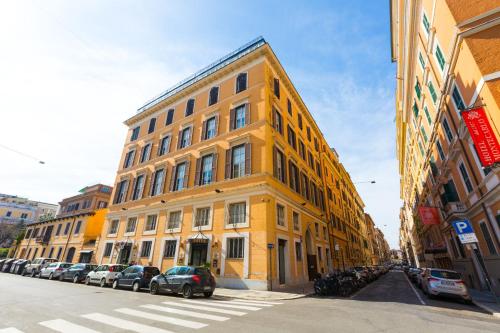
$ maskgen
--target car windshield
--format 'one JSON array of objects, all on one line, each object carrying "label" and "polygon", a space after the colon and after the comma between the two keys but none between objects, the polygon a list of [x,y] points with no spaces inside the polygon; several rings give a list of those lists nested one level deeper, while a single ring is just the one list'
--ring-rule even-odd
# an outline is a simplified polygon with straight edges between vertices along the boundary
[{"label": "car windshield", "polygon": [[462,278],[461,277],[459,273],[450,271],[432,270],[431,272],[431,276],[439,278],[448,279],[458,280]]},{"label": "car windshield", "polygon": [[207,268],[201,267],[197,267],[199,268],[195,268],[194,273],[196,275],[207,275],[209,274],[209,270]]}]

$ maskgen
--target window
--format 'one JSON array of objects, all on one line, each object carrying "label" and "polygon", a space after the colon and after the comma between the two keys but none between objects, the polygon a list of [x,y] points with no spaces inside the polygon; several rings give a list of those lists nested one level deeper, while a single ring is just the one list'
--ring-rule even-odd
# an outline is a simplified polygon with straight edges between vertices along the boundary
[{"label": "window", "polygon": [[432,83],[433,82],[429,80],[428,85],[429,90],[433,103],[436,104],[437,100],[437,95],[434,87]]},{"label": "window", "polygon": [[151,118],[150,121],[148,129],[148,134],[152,133],[153,131],[154,133],[156,122],[156,118]]},{"label": "window", "polygon": [[197,208],[196,210],[194,227],[198,227],[207,226],[209,225],[210,211],[210,207],[204,207],[202,208]]},{"label": "window", "polygon": [[195,100],[193,99],[189,99],[187,102],[185,111],[185,115],[186,117],[192,115],[194,111]]},{"label": "window", "polygon": [[155,196],[163,193],[164,189],[165,173],[165,169],[161,168],[163,169],[159,169],[154,172],[151,187],[151,196]]},{"label": "window", "polygon": [[412,109],[413,109],[414,117],[415,121],[416,120],[418,119],[419,111],[418,106],[416,102],[417,101],[414,101]]},{"label": "window", "polygon": [[323,237],[326,241],[327,237],[327,229],[324,225],[322,229],[323,229]]},{"label": "window", "polygon": [[319,177],[322,177],[321,169],[320,165],[318,161],[316,161],[316,172]]},{"label": "window", "polygon": [[322,249],[321,247],[317,247],[318,255],[319,262],[320,261],[322,261]]},{"label": "window", "polygon": [[319,152],[319,147],[317,138],[315,136],[314,141],[314,146],[316,151]]},{"label": "window", "polygon": [[124,169],[129,167],[132,166],[135,155],[135,150],[130,150],[132,151],[128,151],[125,157],[124,162],[124,163],[123,167]]},{"label": "window", "polygon": [[[70,227],[70,223],[67,223],[65,227],[64,234],[64,235],[68,235]],[[38,232],[37,235],[38,237]]]},{"label": "window", "polygon": [[11,217],[12,215],[12,211],[7,211],[6,213],[6,217]]},{"label": "window", "polygon": [[460,162],[459,167],[459,168],[461,175],[466,187],[468,193],[472,192],[473,188],[472,184],[466,169],[464,164]]},{"label": "window", "polygon": [[[228,150],[229,154],[226,153],[226,157],[229,155],[230,162],[229,166],[230,170],[230,174],[225,178],[238,178],[243,176],[246,174],[250,174],[250,170],[246,170],[246,164],[250,165],[249,164],[249,157],[246,156],[246,151],[250,149],[248,144],[243,144],[245,145],[240,145]],[[226,162],[228,162],[226,158]],[[226,168],[227,171],[227,165]]]},{"label": "window", "polygon": [[315,183],[311,181],[310,184],[311,193],[310,200],[311,198],[311,203],[316,206],[318,205],[317,198],[317,187]]},{"label": "window", "polygon": [[[105,246],[105,248],[103,253],[103,257],[110,257],[112,252],[113,244],[114,243],[106,243]],[[58,258],[60,254],[59,252],[58,256]]]},{"label": "window", "polygon": [[174,258],[176,250],[177,240],[167,240],[165,241],[164,254],[164,258]]},{"label": "window", "polygon": [[226,258],[231,259],[240,259],[244,258],[244,239],[243,237],[240,237],[236,238],[228,238],[227,241],[227,253]]},{"label": "window", "polygon": [[277,224],[284,227],[285,225],[285,208],[283,205],[279,204],[277,204],[276,207],[277,217],[276,215],[277,220]]},{"label": "window", "polygon": [[246,202],[237,202],[235,203],[230,203],[228,207],[229,213],[229,224],[235,225],[242,224],[246,223]]},{"label": "window", "polygon": [[423,147],[421,142],[419,139],[418,144],[420,153],[423,158],[425,155]]},{"label": "window", "polygon": [[230,130],[233,130],[241,128],[248,124],[250,119],[249,118],[249,105],[247,104],[242,104],[235,108],[230,110]]},{"label": "window", "polygon": [[300,230],[300,224],[299,217],[299,213],[295,212],[292,213],[293,225],[293,229],[297,231]]},{"label": "window", "polygon": [[302,116],[299,112],[298,115],[298,126],[301,130],[303,129],[303,125]]},{"label": "window", "polygon": [[421,87],[419,81],[417,80],[414,89],[415,87],[415,91],[417,96],[420,101],[421,97]]},{"label": "window", "polygon": [[129,219],[128,217],[127,225],[125,233],[134,233],[136,229],[137,219],[136,217],[130,217]]},{"label": "window", "polygon": [[428,35],[430,31],[430,22],[429,22],[427,17],[425,13],[423,13],[422,23],[426,33]]},{"label": "window", "polygon": [[428,138],[423,125],[422,127],[421,125],[421,129],[420,127],[422,136],[424,138],[424,142],[426,143],[428,142]]},{"label": "window", "polygon": [[486,243],[489,251],[491,255],[496,255],[497,253],[490,233],[488,229],[488,228],[484,222],[480,222],[479,224]]},{"label": "window", "polygon": [[287,110],[289,115],[292,116],[292,105],[290,100],[288,98],[287,101]]},{"label": "window", "polygon": [[452,92],[452,98],[457,111],[461,111],[465,109],[466,109],[466,107],[464,103],[460,93],[457,86],[455,85]]},{"label": "window", "polygon": [[185,148],[191,144],[191,127],[186,127],[180,132],[179,141],[179,149]]},{"label": "window", "polygon": [[242,92],[243,91],[247,89],[247,73],[239,73],[236,79],[236,93]]},{"label": "window", "polygon": [[310,195],[309,190],[309,181],[307,177],[304,173],[301,173],[301,177],[302,185],[301,183],[302,196],[309,200]]},{"label": "window", "polygon": [[55,258],[60,259],[62,252],[62,247],[59,247],[57,255],[57,257]]},{"label": "window", "polygon": [[77,222],[74,233],[75,235],[79,234],[82,222],[81,220]]},{"label": "window", "polygon": [[292,146],[294,150],[298,150],[297,149],[296,135],[292,128],[291,128],[289,124],[287,128],[288,139],[288,143]]},{"label": "window", "polygon": [[148,215],[146,219],[146,223],[144,229],[144,231],[152,231],[156,230],[157,220],[157,215]]},{"label": "window", "polygon": [[32,229],[28,229],[25,235],[24,239],[29,239],[31,237]]},{"label": "window", "polygon": [[438,152],[439,155],[442,161],[446,160],[445,159],[444,151],[443,150],[439,140],[436,140],[436,145]]},{"label": "window", "polygon": [[309,140],[311,143],[311,131],[309,125],[306,129],[308,142]]},{"label": "window", "polygon": [[281,114],[274,108],[273,107],[274,125],[276,131],[282,135],[283,135],[283,120]]},{"label": "window", "polygon": [[59,236],[61,231],[62,225],[63,224],[59,224],[57,227],[56,234],[56,236]]},{"label": "window", "polygon": [[435,53],[436,59],[438,63],[441,70],[442,72],[444,69],[444,67],[446,62],[442,51],[439,46],[439,45],[436,44]]},{"label": "window", "polygon": [[186,172],[186,162],[182,162],[175,167],[175,174],[172,191],[178,191],[187,188],[187,178],[188,174]]},{"label": "window", "polygon": [[181,218],[182,212],[180,211],[173,211],[169,213],[169,217],[167,227],[169,229],[176,229],[180,228],[181,222]]},{"label": "window", "polygon": [[109,221],[111,222],[109,227],[108,234],[117,234],[119,225],[119,220],[117,219]]},{"label": "window", "polygon": [[274,92],[274,94],[279,100],[280,96],[280,86],[279,79],[275,78],[274,79],[274,85],[273,83],[274,90],[273,88]]},{"label": "window", "polygon": [[295,242],[295,252],[297,262],[302,260],[302,247],[300,242]]},{"label": "window", "polygon": [[304,161],[306,161],[306,159],[305,146],[303,142],[299,139],[299,154]]},{"label": "window", "polygon": [[418,56],[420,64],[422,68],[423,71],[425,68],[425,61],[423,55],[419,52]]},{"label": "window", "polygon": [[310,167],[310,168],[314,170],[315,165],[314,163],[314,159],[312,154],[309,150],[308,155],[308,163]]},{"label": "window", "polygon": [[152,241],[143,241],[142,244],[141,248],[141,252],[140,256],[143,257],[149,257],[151,252],[152,245]]},{"label": "window", "polygon": [[290,160],[289,161],[289,184],[290,186],[295,192],[300,193],[300,180],[298,167]]},{"label": "window", "polygon": [[427,106],[424,106],[424,111],[427,121],[430,127],[432,124],[432,119],[431,117],[428,109]]},{"label": "window", "polygon": [[139,175],[135,180],[135,181],[132,193],[132,200],[137,200],[142,198],[143,194],[144,187],[145,177],[144,175]]},{"label": "window", "polygon": [[203,140],[207,140],[216,136],[216,127],[217,123],[215,115],[204,122],[204,126],[202,130],[202,138]]},{"label": "window", "polygon": [[210,106],[215,104],[218,102],[219,92],[219,87],[212,87],[209,92],[209,100],[208,105]]},{"label": "window", "polygon": [[170,148],[171,136],[169,135],[165,136],[160,140],[160,143],[158,149],[158,156],[161,156],[169,152]]},{"label": "window", "polygon": [[174,109],[169,109],[167,112],[166,121],[165,125],[167,126],[171,124],[172,124],[173,120],[174,113]]},{"label": "window", "polygon": [[140,126],[135,127],[132,131],[131,138],[130,142],[131,141],[133,141],[137,140],[137,139],[139,135],[140,130]]},{"label": "window", "polygon": [[151,151],[151,143],[149,143],[145,145],[142,150],[140,159],[140,163],[144,163],[144,162],[149,160]]},{"label": "window", "polygon": [[[201,157],[201,168],[202,169],[197,172],[197,177],[199,177],[199,185],[204,185],[209,184],[213,181],[214,167],[214,157],[213,153],[205,156]],[[200,166],[196,166],[199,168]]]},{"label": "window", "polygon": [[446,118],[443,118],[443,127],[447,138],[450,143],[453,139],[453,134],[447,121]]},{"label": "window", "polygon": [[275,147],[274,148],[274,153],[275,151],[274,158],[274,174],[276,178],[280,181],[284,183],[286,183],[286,167],[284,153],[280,150]]},{"label": "window", "polygon": [[124,202],[126,198],[129,180],[127,179],[128,180],[123,180],[118,183],[114,201],[115,204],[118,204]]}]

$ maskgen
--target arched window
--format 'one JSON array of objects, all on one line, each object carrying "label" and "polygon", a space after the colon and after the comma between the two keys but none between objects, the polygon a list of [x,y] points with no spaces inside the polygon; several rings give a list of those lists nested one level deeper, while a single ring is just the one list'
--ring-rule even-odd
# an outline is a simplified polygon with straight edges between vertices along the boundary
[{"label": "arched window", "polygon": [[210,106],[217,103],[218,101],[219,87],[213,87],[210,89],[209,96],[209,101],[208,105]]},{"label": "arched window", "polygon": [[236,93],[238,93],[247,89],[247,73],[239,73],[236,79]]},{"label": "arched window", "polygon": [[66,258],[66,262],[71,263],[72,263],[75,252],[75,248],[73,247],[71,247],[68,251]]}]

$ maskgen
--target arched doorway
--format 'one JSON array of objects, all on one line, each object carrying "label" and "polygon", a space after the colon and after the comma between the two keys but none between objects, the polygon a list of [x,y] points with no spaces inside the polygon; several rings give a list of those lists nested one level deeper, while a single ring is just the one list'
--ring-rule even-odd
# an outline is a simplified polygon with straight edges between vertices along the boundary
[{"label": "arched doorway", "polygon": [[309,228],[307,228],[305,236],[306,251],[307,257],[308,276],[310,281],[312,281],[316,276],[318,274],[317,269],[317,263],[316,256],[314,252],[314,248],[311,234]]},{"label": "arched doorway", "polygon": [[71,247],[68,251],[66,258],[66,262],[71,263],[72,263],[75,252],[75,248],[73,247]]}]

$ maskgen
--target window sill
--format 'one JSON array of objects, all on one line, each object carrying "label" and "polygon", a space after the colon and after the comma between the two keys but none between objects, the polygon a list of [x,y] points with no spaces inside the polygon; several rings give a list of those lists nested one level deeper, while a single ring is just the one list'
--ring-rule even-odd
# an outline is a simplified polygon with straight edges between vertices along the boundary
[{"label": "window sill", "polygon": [[211,225],[199,226],[192,227],[192,231],[200,231],[198,230],[204,231],[208,231],[212,230],[212,225],[210,224]]},{"label": "window sill", "polygon": [[181,232],[181,228],[175,228],[173,229],[167,229],[163,232],[166,233],[170,234],[175,233],[179,233]]},{"label": "window sill", "polygon": [[157,230],[156,229],[154,230],[143,231],[143,235],[153,235],[157,233]]},{"label": "window sill", "polygon": [[249,223],[243,223],[241,224],[226,224],[224,228],[224,229],[228,229],[243,228],[247,228],[249,227]]},{"label": "window sill", "polygon": [[124,233],[124,237],[135,236],[136,231],[135,233],[135,231],[133,232]]},{"label": "window sill", "polygon": [[115,234],[108,234],[107,237],[110,238],[116,238],[117,237],[117,233],[113,233]]}]

